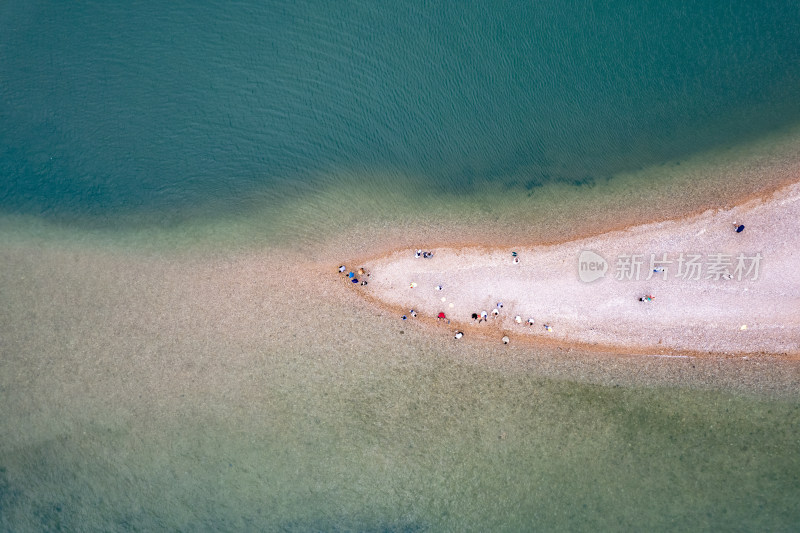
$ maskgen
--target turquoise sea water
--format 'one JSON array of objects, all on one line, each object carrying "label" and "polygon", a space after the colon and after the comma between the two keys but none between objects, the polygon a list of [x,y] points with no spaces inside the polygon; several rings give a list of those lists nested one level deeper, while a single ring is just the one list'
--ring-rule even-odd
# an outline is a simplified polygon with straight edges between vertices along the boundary
[{"label": "turquoise sea water", "polygon": [[322,2],[242,2],[230,3],[86,2],[79,5],[35,1],[3,3],[0,13],[0,151],[0,174],[4,179],[0,209],[64,219],[147,212],[148,218],[199,206],[203,217],[238,209],[254,195],[278,203],[313,191],[345,172],[393,180],[422,175],[432,192],[481,193],[484,185],[524,193],[551,182],[589,183],[710,148],[753,138],[800,119],[800,55],[795,28],[800,17],[793,2],[776,2],[767,7],[742,2],[724,6],[702,3],[679,6],[538,2],[504,5],[431,6],[417,1],[382,7],[367,1],[341,5]]},{"label": "turquoise sea water", "polygon": [[[299,282],[300,289],[269,276],[264,287],[245,283],[249,270],[219,260],[227,250],[215,248],[211,268],[198,250],[180,256],[136,248],[151,237],[169,247],[245,240],[268,257],[312,252],[345,227],[364,228],[352,250],[367,252],[404,217],[424,219],[426,236],[436,234],[430,212],[448,221],[479,222],[498,240],[506,224],[578,190],[644,191],[665,178],[653,169],[753,146],[800,123],[800,14],[795,3],[582,3],[456,4],[348,2],[32,2],[0,3],[0,530],[512,531],[517,530],[793,530],[800,521],[800,406],[791,384],[800,382],[796,367],[775,367],[775,391],[750,367],[722,361],[692,364],[663,362],[668,379],[639,379],[636,363],[597,362],[611,377],[584,376],[593,367],[536,353],[537,364],[511,370],[475,362],[362,307],[324,286]],[[321,325],[328,325],[317,339],[302,334]]]}]

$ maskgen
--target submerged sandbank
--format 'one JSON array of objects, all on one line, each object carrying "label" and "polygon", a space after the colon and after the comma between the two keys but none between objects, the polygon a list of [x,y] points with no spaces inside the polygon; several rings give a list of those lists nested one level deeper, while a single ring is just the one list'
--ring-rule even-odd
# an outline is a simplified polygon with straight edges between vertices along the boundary
[{"label": "submerged sandbank", "polygon": [[[575,346],[626,353],[681,354],[768,354],[794,358],[800,357],[800,273],[796,264],[800,242],[796,222],[800,217],[800,182],[781,189],[765,198],[754,199],[730,209],[711,210],[686,218],[642,225],[572,241],[549,245],[494,248],[469,246],[436,247],[432,258],[415,257],[415,249],[404,249],[363,262],[370,274],[368,286],[353,285],[363,296],[409,319],[437,325],[437,334],[450,335],[463,330],[464,341],[477,336],[499,342],[506,335],[512,343],[529,342]],[[489,313],[486,321],[472,319],[483,312]],[[737,224],[746,226],[741,232],[734,231]],[[436,319],[440,312],[446,315],[445,321]]]}]

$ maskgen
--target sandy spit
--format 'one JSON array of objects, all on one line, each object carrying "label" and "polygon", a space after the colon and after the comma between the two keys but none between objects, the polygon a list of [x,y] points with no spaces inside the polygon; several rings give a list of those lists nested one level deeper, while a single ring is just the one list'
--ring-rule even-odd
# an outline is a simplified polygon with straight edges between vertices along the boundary
[{"label": "sandy spit", "polygon": [[[710,210],[685,218],[640,225],[562,243],[496,247],[458,245],[401,249],[357,263],[369,272],[368,285],[351,284],[352,288],[373,304],[407,319],[429,324],[433,335],[454,335],[458,330],[465,334],[460,343],[475,338],[499,343],[504,336],[512,343],[528,343],[618,353],[651,353],[655,355],[767,355],[790,359],[800,359],[800,232],[800,182],[731,208]],[[473,320],[473,314],[489,313],[487,321]],[[417,257],[417,250],[434,253],[431,258]],[[446,319],[435,318],[444,312]]]}]

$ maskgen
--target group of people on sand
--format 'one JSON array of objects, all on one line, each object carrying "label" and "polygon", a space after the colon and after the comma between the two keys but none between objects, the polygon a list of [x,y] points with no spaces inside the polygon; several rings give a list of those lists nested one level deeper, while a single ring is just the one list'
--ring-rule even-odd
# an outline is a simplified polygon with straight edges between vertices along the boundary
[{"label": "group of people on sand", "polygon": [[[354,284],[359,284],[362,286],[369,284],[365,278],[369,277],[369,273],[362,267],[354,271],[348,271],[346,265],[341,265],[338,270],[339,273],[348,279]],[[472,313],[471,318],[478,323],[488,321],[488,317],[490,313],[484,310],[479,313]],[[415,252],[415,258],[432,258],[434,253],[430,251],[424,251],[418,248]],[[499,301],[491,312],[492,318],[497,318],[505,305]],[[410,309],[408,313],[401,316],[402,321],[417,317],[417,313],[414,309]],[[443,311],[437,314],[437,321],[444,321],[448,324],[451,322]],[[454,337],[457,340],[463,338],[464,332],[459,330],[455,332]],[[512,259],[515,264],[519,264],[519,258],[517,252],[512,252]],[[518,324],[523,324],[522,316],[518,315],[513,320]],[[536,321],[532,317],[527,320],[528,327],[532,327]],[[508,335],[504,335],[501,340],[505,344],[509,344],[510,340]],[[547,331],[552,331],[552,328],[548,325],[543,325]],[[415,288],[418,285],[412,281],[411,288]],[[435,288],[440,291],[444,288],[439,285]]]},{"label": "group of people on sand", "polygon": [[362,286],[368,285],[368,281],[363,278],[369,277],[369,273],[362,267],[358,268],[357,271],[347,271],[347,267],[344,265],[340,265],[338,272],[343,275],[353,283]]},{"label": "group of people on sand", "polygon": [[[410,309],[408,315],[405,314],[401,316],[402,321],[403,320],[408,320],[409,316],[409,315],[413,318],[417,318],[417,313],[414,309]],[[446,316],[444,312],[439,312],[437,316],[437,320],[440,321],[445,320],[449,325],[450,321]]]},{"label": "group of people on sand", "polygon": [[[477,321],[478,324],[484,321],[488,321],[489,313],[484,310],[480,313],[472,313],[471,317],[473,321]],[[491,314],[493,318],[497,318],[499,315],[501,310],[504,306],[502,302],[497,302],[496,307],[492,310]],[[521,324],[523,321],[521,315],[516,315],[514,320],[517,324]],[[535,321],[532,317],[527,320],[527,324],[532,327]]]},{"label": "group of people on sand", "polygon": [[[412,318],[416,318],[417,316],[417,314],[415,310],[413,309],[411,309],[409,313],[409,314]],[[408,315],[405,315],[405,314],[401,316],[401,319],[405,321],[406,320],[408,319]]]},{"label": "group of people on sand", "polygon": [[[473,321],[480,323],[488,320],[489,313],[486,311],[481,311],[481,313],[472,313],[471,317]],[[492,318],[497,318],[504,306],[502,302],[498,302],[490,314],[494,317]],[[522,324],[523,320],[520,315],[516,315],[514,318],[515,323]],[[528,326],[531,327],[536,323],[533,317],[527,319]],[[554,330],[550,325],[544,324],[545,331],[551,332]],[[456,340],[463,337],[463,332],[457,331],[455,335]],[[508,344],[510,340],[508,336],[504,335],[502,339],[504,344]]]},{"label": "group of people on sand", "polygon": [[[463,338],[464,334],[462,331],[456,331],[454,337],[457,340]],[[502,340],[503,344],[509,344],[510,340],[508,336],[504,335],[501,340]]]}]

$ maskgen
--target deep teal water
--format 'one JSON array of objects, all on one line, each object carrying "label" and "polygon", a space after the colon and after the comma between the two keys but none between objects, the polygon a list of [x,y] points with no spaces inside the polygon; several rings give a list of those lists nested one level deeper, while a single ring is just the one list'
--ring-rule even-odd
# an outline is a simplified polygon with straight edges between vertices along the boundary
[{"label": "deep teal water", "polygon": [[488,186],[529,193],[544,184],[562,181],[579,185],[714,147],[749,139],[800,119],[800,50],[796,31],[800,18],[795,2],[690,3],[682,6],[660,3],[529,2],[503,6],[473,2],[456,5],[299,2],[85,2],[11,1],[0,6],[0,210],[38,215],[62,221],[135,213],[177,213],[198,206],[207,217],[242,208],[254,197],[277,202],[335,184],[339,173],[364,173],[394,180],[422,175],[432,191],[480,194]]}]

